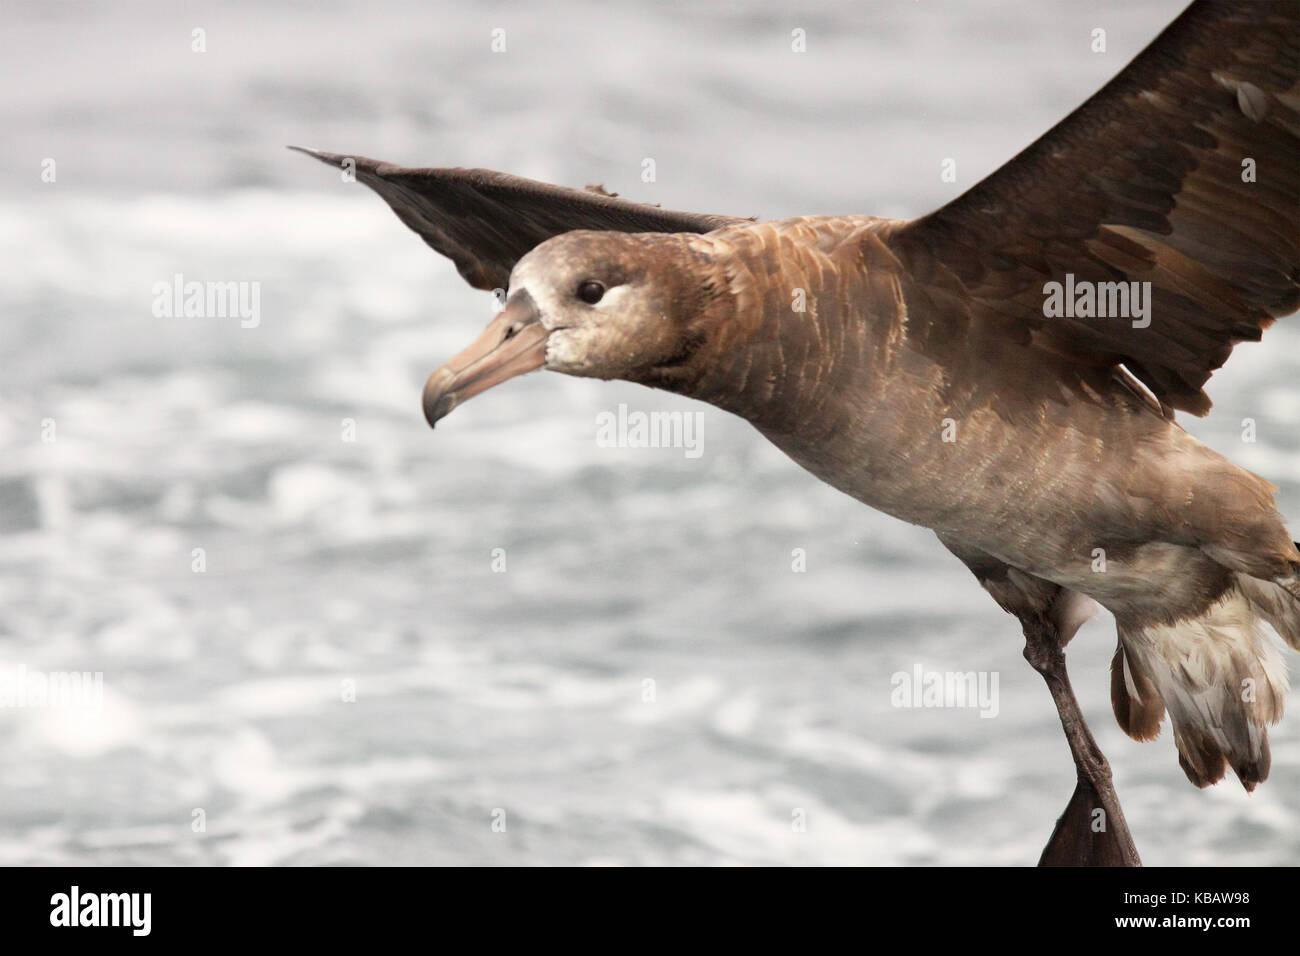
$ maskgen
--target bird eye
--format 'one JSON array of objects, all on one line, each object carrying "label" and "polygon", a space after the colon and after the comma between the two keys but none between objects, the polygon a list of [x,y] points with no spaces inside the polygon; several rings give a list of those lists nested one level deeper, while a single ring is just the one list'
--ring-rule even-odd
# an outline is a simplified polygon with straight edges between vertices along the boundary
[{"label": "bird eye", "polygon": [[604,285],[598,281],[592,280],[585,280],[578,285],[577,293],[578,297],[584,302],[591,305],[597,304],[602,298],[606,290]]}]

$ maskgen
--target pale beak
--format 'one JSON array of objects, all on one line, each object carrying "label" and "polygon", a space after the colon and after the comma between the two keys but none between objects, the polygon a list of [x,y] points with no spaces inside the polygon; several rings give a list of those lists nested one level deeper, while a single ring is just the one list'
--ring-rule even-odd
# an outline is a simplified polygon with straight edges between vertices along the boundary
[{"label": "pale beak", "polygon": [[527,290],[521,290],[509,298],[504,308],[471,345],[429,376],[423,392],[423,408],[425,417],[431,428],[462,402],[504,381],[540,368],[545,364],[547,330],[541,323],[536,305]]}]

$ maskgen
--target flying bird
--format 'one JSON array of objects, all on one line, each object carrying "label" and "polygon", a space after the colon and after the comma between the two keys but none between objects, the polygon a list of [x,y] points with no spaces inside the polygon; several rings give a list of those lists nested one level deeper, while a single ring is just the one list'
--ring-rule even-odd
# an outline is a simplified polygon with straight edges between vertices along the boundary
[{"label": "flying bird", "polygon": [[1198,788],[1218,782],[1230,768],[1248,791],[1269,775],[1268,725],[1280,719],[1287,687],[1284,663],[1268,628],[1300,650],[1300,553],[1273,501],[1276,488],[1188,435],[1176,414],[1206,415],[1211,405],[1203,386],[1234,348],[1300,306],[1300,17],[1292,4],[1197,1],[1098,93],[997,171],[940,209],[911,222],[861,215],[799,217],[768,222],[676,211],[485,170],[407,168],[361,157],[302,150],[354,173],[475,288],[506,291],[505,306],[476,341],[428,377],[422,407],[431,426],[471,396],[534,369],[635,382],[704,401],[742,417],[811,474],[868,505],[932,531],[1023,629],[1026,657],[1047,681],[1077,767],[1079,783],[1041,858],[1043,864],[1137,864],[1139,860],[1103,755],[1086,727],[1066,674],[1063,648],[1099,603],[1114,614],[1119,638],[1111,667],[1111,700],[1119,726],[1135,740],[1155,739],[1167,714],[1180,766]]}]

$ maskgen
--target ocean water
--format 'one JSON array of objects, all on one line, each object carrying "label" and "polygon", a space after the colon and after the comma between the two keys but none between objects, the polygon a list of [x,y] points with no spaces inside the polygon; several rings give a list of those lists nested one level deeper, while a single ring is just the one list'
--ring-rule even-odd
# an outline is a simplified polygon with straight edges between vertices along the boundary
[{"label": "ocean water", "polygon": [[[1019,631],[929,534],[869,510],[801,472],[743,422],[716,410],[629,385],[531,374],[476,399],[429,432],[418,407],[424,377],[473,338],[493,309],[369,193],[282,146],[293,143],[417,164],[484,166],[683,208],[772,218],[803,213],[921,214],[980,179],[1093,91],[1175,15],[1182,3],[956,2],[591,4],[568,1],[530,6],[320,3],[8,3],[0,43],[0,356],[0,670],[103,672],[100,708],[0,707],[0,864],[1022,864],[1034,862],[1073,786],[1073,771],[1046,688],[1022,660]],[[1170,739],[1133,743],[1112,722],[1107,695],[1113,621],[1088,623],[1069,649],[1074,684],[1114,772],[1130,825],[1148,864],[1293,864],[1300,860],[1300,706],[1273,730],[1273,777],[1250,796],[1232,780],[1203,792],[1186,784]],[[1300,521],[1300,322],[1292,318],[1237,354],[1211,384],[1216,411],[1188,429],[1278,485],[1282,511]],[[997,674],[998,711],[894,708],[890,676],[916,669]],[[702,450],[600,447],[596,418],[623,403],[631,410],[701,412]],[[156,317],[153,287],[184,279],[259,283],[260,321]],[[1089,52],[1092,28],[1107,29],[1108,53]],[[940,182],[939,161],[957,159],[958,183]],[[806,30],[807,53],[790,51],[793,29]],[[640,181],[644,158],[655,159],[656,182]]]}]

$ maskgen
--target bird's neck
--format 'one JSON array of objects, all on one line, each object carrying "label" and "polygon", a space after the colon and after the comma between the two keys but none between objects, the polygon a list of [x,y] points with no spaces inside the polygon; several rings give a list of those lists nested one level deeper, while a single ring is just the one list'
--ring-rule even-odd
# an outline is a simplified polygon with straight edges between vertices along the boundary
[{"label": "bird's neck", "polygon": [[[657,370],[647,384],[701,400],[745,418],[774,440],[783,435],[803,435],[812,438],[844,429],[852,418],[861,424],[864,408],[875,391],[888,386],[887,371],[901,342],[902,318],[894,296],[875,296],[861,260],[821,244],[821,231],[799,220],[794,227],[775,225],[770,236],[757,229],[730,246],[722,265],[729,282],[707,303],[688,327],[694,342],[687,359],[675,367]],[[838,277],[832,293],[820,289],[816,277],[833,273]]]}]

